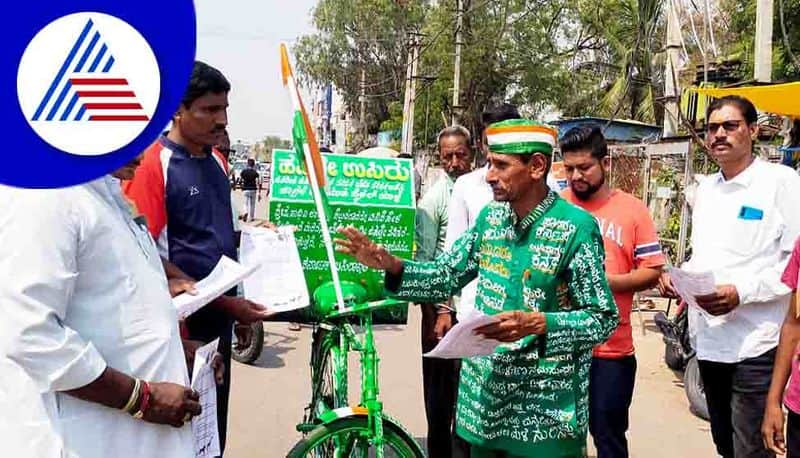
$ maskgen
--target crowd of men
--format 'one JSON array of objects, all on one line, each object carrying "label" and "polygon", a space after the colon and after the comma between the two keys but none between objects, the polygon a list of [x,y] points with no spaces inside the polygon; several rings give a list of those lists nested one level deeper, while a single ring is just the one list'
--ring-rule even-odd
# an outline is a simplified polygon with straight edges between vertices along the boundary
[{"label": "crowd of men", "polygon": [[[424,403],[428,425],[428,454],[433,458],[585,457],[588,432],[600,458],[628,456],[627,430],[636,377],[636,361],[630,318],[635,293],[658,285],[664,295],[675,295],[653,221],[645,205],[637,197],[609,186],[610,152],[600,126],[582,125],[561,134],[545,123],[522,118],[514,106],[504,104],[486,111],[475,137],[463,126],[446,127],[436,138],[444,175],[419,199],[417,210],[417,252],[414,261],[397,258],[352,227],[342,228],[337,248],[367,266],[386,271],[385,286],[392,295],[422,304],[422,352],[430,350],[461,319],[478,310],[497,319],[475,332],[501,343],[493,355],[457,360],[423,358]],[[218,70],[198,61],[170,128],[139,157],[108,175],[87,184],[62,189],[26,190],[0,186],[0,308],[0,439],[11,457],[193,457],[191,419],[200,413],[198,394],[190,388],[188,371],[199,345],[220,339],[216,360],[218,427],[223,451],[227,427],[231,349],[234,321],[247,325],[269,317],[265,308],[229,292],[180,323],[170,298],[193,289],[194,281],[208,275],[222,255],[237,259],[236,227],[225,151],[229,83]],[[717,452],[725,458],[767,457],[779,452],[800,457],[800,305],[795,298],[800,267],[800,211],[791,199],[800,194],[800,177],[788,167],[769,163],[753,155],[758,113],[747,99],[725,96],[708,106],[705,147],[721,170],[702,181],[692,210],[692,254],[683,269],[714,273],[716,293],[698,297],[689,314]],[[554,150],[560,150],[567,175],[568,188],[558,193],[549,174]],[[253,218],[257,175],[249,174],[247,213]],[[472,170],[477,150],[487,159],[486,165]],[[784,428],[783,404],[788,408],[788,427]]]},{"label": "crowd of men", "polygon": [[[630,321],[634,293],[658,285],[665,296],[676,296],[651,216],[640,199],[609,186],[610,160],[607,143],[599,126],[583,125],[562,133],[559,143],[569,187],[559,194],[547,179],[558,136],[546,125],[521,119],[514,106],[503,105],[486,112],[474,144],[488,157],[488,165],[468,172],[473,155],[470,132],[458,126],[443,129],[438,138],[439,158],[446,174],[419,200],[417,224],[418,254],[414,261],[397,259],[352,228],[345,229],[341,249],[371,267],[387,270],[386,287],[397,296],[423,302],[422,351],[432,347],[457,321],[474,307],[501,320],[479,332],[506,343],[494,355],[455,362],[422,359],[429,456],[517,457],[522,456],[583,456],[587,431],[591,433],[599,457],[628,457],[627,430],[637,371]],[[800,454],[800,372],[797,367],[800,317],[795,299],[800,261],[800,212],[793,203],[800,181],[792,169],[756,158],[752,148],[757,135],[757,110],[748,100],[733,96],[716,100],[708,107],[705,148],[721,169],[704,180],[698,190],[692,217],[692,256],[682,267],[688,271],[712,273],[717,283],[716,293],[695,298],[699,308],[690,310],[690,321],[709,409],[713,441],[720,456],[734,458]],[[784,434],[783,403],[788,409],[788,432]]]}]

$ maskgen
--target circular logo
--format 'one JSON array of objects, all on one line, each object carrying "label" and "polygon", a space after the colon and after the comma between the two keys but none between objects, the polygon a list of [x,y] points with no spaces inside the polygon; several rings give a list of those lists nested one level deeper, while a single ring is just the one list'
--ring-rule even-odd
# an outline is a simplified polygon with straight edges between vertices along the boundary
[{"label": "circular logo", "polygon": [[0,150],[0,184],[30,188],[51,188],[69,186],[90,181],[116,170],[147,149],[169,124],[184,94],[195,61],[196,19],[192,0],[71,0],[67,2],[22,2],[15,12],[14,20],[4,23],[4,43],[0,50],[1,65],[10,71],[0,73],[0,101],[3,107],[3,146]]},{"label": "circular logo", "polygon": [[107,154],[128,144],[142,132],[154,114],[160,94],[160,74],[157,61],[149,45],[139,32],[123,20],[107,14],[92,12],[81,12],[58,18],[37,33],[27,46],[20,62],[17,75],[17,90],[20,106],[29,125],[48,144],[70,154],[92,156]]}]

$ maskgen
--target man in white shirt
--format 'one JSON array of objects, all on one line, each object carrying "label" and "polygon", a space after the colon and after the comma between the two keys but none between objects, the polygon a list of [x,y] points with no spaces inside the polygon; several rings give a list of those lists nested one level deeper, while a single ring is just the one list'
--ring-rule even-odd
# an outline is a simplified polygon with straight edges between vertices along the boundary
[{"label": "man in white shirt", "polygon": [[[453,185],[452,192],[448,206],[447,227],[444,246],[445,250],[449,250],[458,238],[473,226],[480,211],[489,203],[493,201],[493,193],[486,179],[488,164],[458,178]],[[488,153],[488,145],[485,132],[485,128],[490,124],[510,119],[517,119],[521,117],[515,106],[508,104],[502,104],[482,112],[481,130],[476,137],[476,143],[484,158]],[[464,287],[460,298],[453,298],[457,301],[456,312],[456,321],[473,308],[477,289],[477,279]],[[452,317],[448,314],[438,316],[436,327],[444,334],[453,326]]]},{"label": "man in white shirt", "polygon": [[[448,206],[454,180],[468,172],[471,167],[473,157],[470,132],[460,124],[443,128],[437,138],[437,145],[444,175],[428,189],[417,205],[415,238],[417,245],[415,259],[419,261],[431,261],[440,255],[444,248],[448,217]],[[454,433],[455,411],[459,374],[459,360],[422,358],[423,390],[428,428],[427,437],[428,454],[433,457],[448,458],[462,454],[467,445]],[[451,309],[443,304],[420,304],[422,316],[421,331],[421,345],[423,353],[431,351],[452,324]]]},{"label": "man in white shirt", "polygon": [[[717,286],[717,293],[696,298],[702,310],[690,309],[690,327],[696,335],[696,351],[710,414],[712,434],[719,456],[736,458],[773,456],[763,445],[760,430],[780,330],[789,300],[789,290],[780,279],[800,230],[800,210],[796,200],[800,192],[800,178],[791,168],[766,162],[753,156],[753,141],[757,135],[757,111],[750,101],[741,97],[729,96],[714,100],[708,108],[706,146],[710,155],[720,166],[721,171],[702,181],[698,188],[692,218],[692,258],[682,266],[688,271],[713,273]],[[671,282],[666,274],[662,279],[662,291],[671,292]]]},{"label": "man in white shirt", "polygon": [[32,190],[0,186],[0,279],[0,308],[3,318],[0,322],[0,441],[4,456],[40,458],[60,457],[101,458],[150,457],[189,458],[194,456],[190,418],[200,413],[199,395],[188,387],[188,375],[177,322],[161,260],[149,234],[133,220],[120,189],[119,178],[131,178],[136,160],[113,174],[83,185],[60,189]]}]

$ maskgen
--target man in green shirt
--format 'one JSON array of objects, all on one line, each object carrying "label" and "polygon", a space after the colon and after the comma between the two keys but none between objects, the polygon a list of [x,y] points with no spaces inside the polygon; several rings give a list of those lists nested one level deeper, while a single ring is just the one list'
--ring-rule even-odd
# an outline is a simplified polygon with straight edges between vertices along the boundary
[{"label": "man in green shirt", "polygon": [[[445,174],[432,185],[418,203],[416,217],[416,238],[417,248],[415,260],[421,262],[432,261],[443,252],[447,230],[448,208],[454,180],[470,171],[473,157],[470,132],[462,126],[456,125],[442,129],[437,138],[440,162]],[[459,376],[459,360],[423,358],[422,364],[423,380],[423,391],[427,423],[427,445],[429,457],[450,458],[454,455],[453,448],[461,449],[467,446],[454,435],[455,410]],[[422,303],[420,307],[422,312],[421,335],[422,353],[432,350],[452,325],[455,315],[447,304]]]},{"label": "man in green shirt", "polygon": [[532,121],[516,119],[493,124],[487,129],[489,169],[486,180],[491,185],[495,201],[484,208],[474,225],[448,251],[429,263],[400,260],[353,228],[341,229],[344,239],[337,239],[339,249],[369,267],[386,270],[386,289],[401,299],[432,302],[445,300],[474,278],[479,279],[475,309],[494,316],[498,321],[476,331],[487,337],[503,342],[492,355],[462,360],[456,422],[458,434],[472,445],[472,458],[555,457],[584,457],[588,422],[588,377],[593,347],[607,339],[618,323],[618,313],[603,272],[603,242],[594,217],[550,192],[545,183],[557,134],[552,127]]}]

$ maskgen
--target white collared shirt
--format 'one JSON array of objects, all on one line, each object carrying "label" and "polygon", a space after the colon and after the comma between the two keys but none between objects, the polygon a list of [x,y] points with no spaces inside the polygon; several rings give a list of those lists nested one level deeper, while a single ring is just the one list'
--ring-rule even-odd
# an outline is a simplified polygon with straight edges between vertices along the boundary
[{"label": "white collared shirt", "polygon": [[[489,169],[487,165],[464,175],[458,178],[454,183],[448,209],[448,217],[445,241],[445,251],[450,250],[455,241],[475,224],[476,219],[482,209],[489,203],[493,201],[493,194],[490,186],[486,181],[486,175]],[[454,298],[456,310],[456,315],[459,320],[474,308],[477,291],[477,280],[473,280],[463,288],[459,298]]]},{"label": "white collared shirt", "polygon": [[718,362],[733,363],[760,355],[777,346],[781,327],[789,301],[789,290],[780,280],[795,241],[800,234],[800,178],[791,168],[766,162],[757,158],[748,168],[727,182],[720,173],[709,176],[698,185],[692,219],[692,233],[691,237],[692,257],[683,267],[688,270],[697,272],[712,271],[717,284],[733,284],[739,293],[740,304],[719,323],[709,321],[697,311],[691,310],[689,319],[695,337],[698,359]]},{"label": "white collared shirt", "polygon": [[0,186],[0,325],[0,441],[4,456],[46,458],[54,457],[107,458],[147,457],[186,458],[194,456],[191,428],[146,423],[118,410],[72,397],[62,393],[92,383],[108,366],[146,381],[167,381],[188,386],[188,376],[178,329],[176,311],[171,301],[160,259],[150,235],[132,220],[116,180],[107,177],[84,185],[54,190],[26,190]]}]

